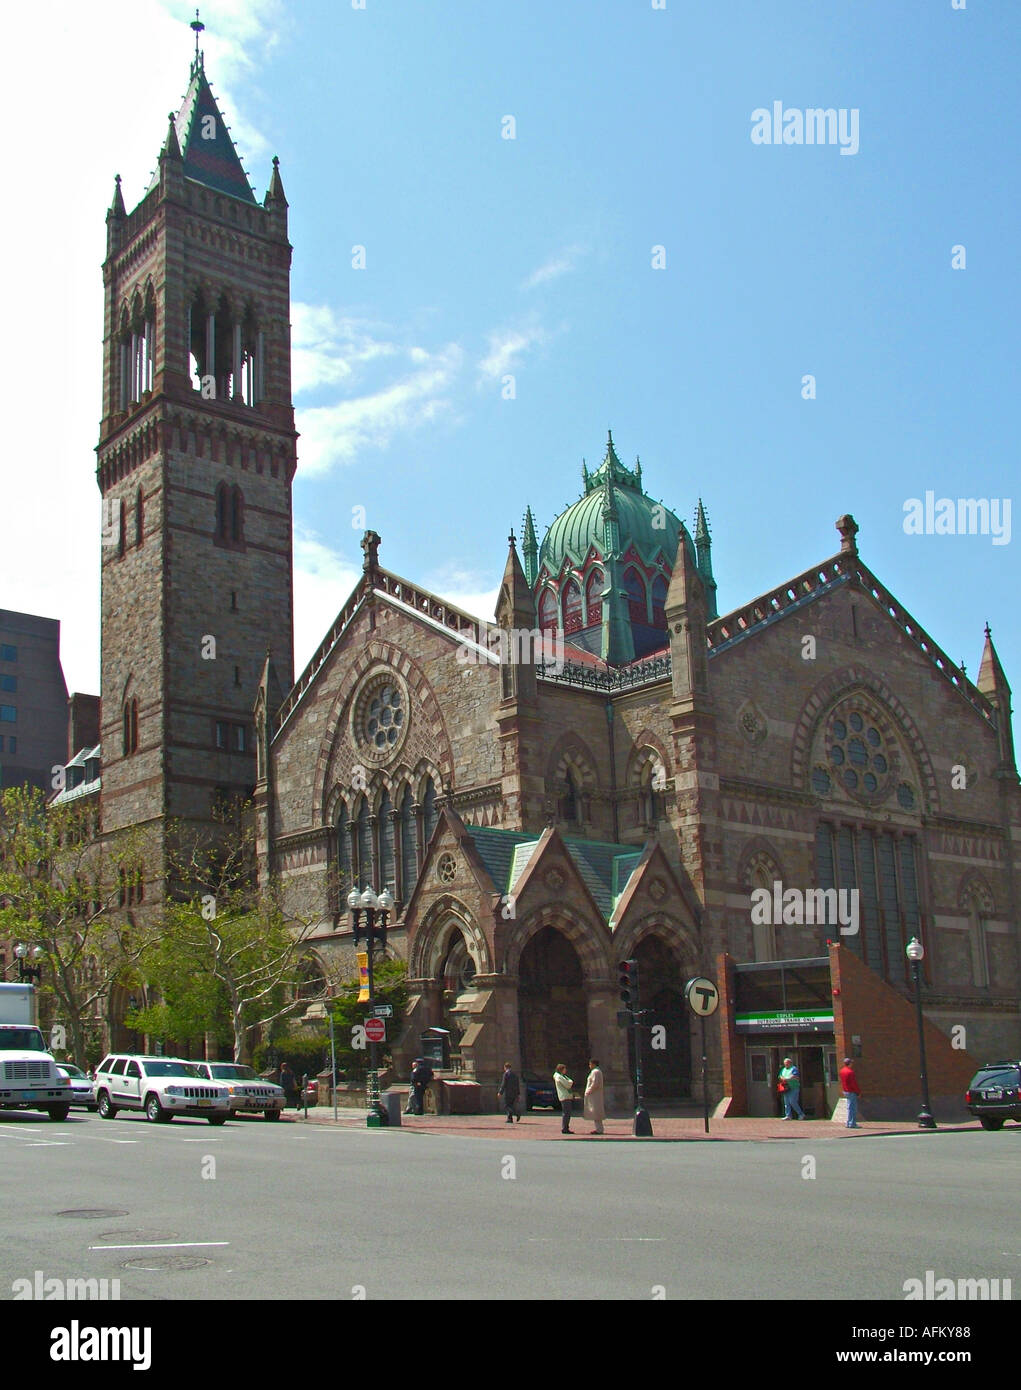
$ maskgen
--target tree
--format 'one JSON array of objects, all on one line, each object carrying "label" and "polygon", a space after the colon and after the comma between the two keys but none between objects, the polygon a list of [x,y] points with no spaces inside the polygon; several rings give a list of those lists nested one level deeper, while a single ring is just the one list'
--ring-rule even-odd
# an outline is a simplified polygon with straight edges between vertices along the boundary
[{"label": "tree", "polygon": [[[150,1010],[136,1016],[135,1023],[147,1029],[161,1019],[176,1030],[187,1010],[193,1019],[204,1017],[203,1031],[214,1030],[224,1014],[236,1062],[245,1059],[251,1030],[264,1027],[325,995],[326,985],[310,992],[302,961],[303,945],[320,920],[315,912],[302,916],[283,910],[277,885],[257,886],[253,870],[253,838],[251,820],[239,807],[232,824],[207,830],[173,828],[170,838],[169,879],[173,886],[164,910],[162,939],[152,958],[154,984],[172,977],[193,983],[168,999],[163,1015]],[[202,998],[194,982],[203,979],[215,981],[223,992],[218,998],[207,990]]]},{"label": "tree", "polygon": [[[366,1021],[370,1006],[367,1001],[359,1002],[357,997],[360,989],[359,980],[353,980],[344,984],[328,1005],[333,1016],[338,1070],[347,1074],[364,1073],[368,1070],[369,1054],[367,1048],[354,1046],[355,1028]],[[389,1004],[393,1007],[393,1019],[386,1022],[391,1045],[407,1006],[408,996],[406,981],[407,966],[403,960],[382,960],[374,965],[374,1003]],[[389,1045],[383,1044],[383,1061],[390,1059]]]},{"label": "tree", "polygon": [[55,996],[58,1019],[70,1033],[70,1049],[79,1065],[86,1065],[88,1032],[101,1024],[103,1007],[114,985],[129,987],[139,982],[138,963],[156,938],[156,925],[143,907],[147,885],[146,866],[154,861],[151,833],[132,829],[111,837],[96,838],[96,803],[90,798],[47,806],[42,790],[25,785],[0,791],[0,932],[40,949],[41,987]]}]

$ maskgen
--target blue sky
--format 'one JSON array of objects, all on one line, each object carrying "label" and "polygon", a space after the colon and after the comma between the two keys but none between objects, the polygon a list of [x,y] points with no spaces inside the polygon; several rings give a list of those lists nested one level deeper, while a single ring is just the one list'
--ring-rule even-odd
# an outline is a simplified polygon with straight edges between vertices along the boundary
[{"label": "blue sky", "polygon": [[[768,4],[630,0],[365,0],[364,11],[339,0],[225,0],[204,6],[206,67],[261,201],[277,153],[289,202],[299,470],[295,483],[297,668],[340,608],[361,564],[353,507],[382,535],[382,564],[486,615],[527,501],[541,530],[579,493],[581,462],[600,463],[609,426],[625,463],[641,455],[647,490],[689,523],[700,495],[710,516],[720,612],[740,605],[838,550],[837,516],[855,514],[862,557],[943,648],[975,678],[987,619],[1010,680],[1021,685],[1017,544],[982,536],[904,534],[904,502],[916,496],[1010,499],[1016,475],[1020,10],[1016,4],[914,0]],[[50,551],[17,537],[1,603],[61,618],[69,686],[98,690],[98,498],[93,475],[97,428],[104,212],[119,170],[130,207],[140,199],[189,69],[191,7],[166,0],[112,0],[87,6],[49,3],[47,98],[34,141],[18,143],[14,186],[31,189],[39,228],[73,198],[73,237],[55,274],[49,230],[28,238],[15,297],[43,350],[55,319],[78,369],[47,441],[25,434],[37,466],[20,483],[19,505],[49,517],[56,543]],[[773,105],[857,109],[860,147],[753,144],[752,111]],[[27,406],[53,414],[49,381],[28,384]],[[953,246],[965,246],[966,269],[951,269]],[[804,375],[816,377],[816,399],[802,399]],[[366,269],[352,269],[353,246],[365,246]],[[516,121],[516,139],[500,138],[507,115]],[[23,100],[37,100],[30,71]]]}]

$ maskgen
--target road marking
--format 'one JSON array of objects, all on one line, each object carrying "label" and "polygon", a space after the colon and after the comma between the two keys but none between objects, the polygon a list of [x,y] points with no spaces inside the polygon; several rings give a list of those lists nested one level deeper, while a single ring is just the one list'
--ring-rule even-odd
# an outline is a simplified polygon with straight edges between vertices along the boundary
[{"label": "road marking", "polygon": [[71,1146],[70,1141],[62,1141],[57,1140],[53,1141],[37,1141],[30,1143],[26,1143],[23,1147],[40,1147],[63,1146]]},{"label": "road marking", "polygon": [[227,1246],[231,1242],[221,1241],[208,1241],[206,1242],[176,1242],[108,1245],[88,1247],[90,1251],[108,1251],[136,1249],[183,1248],[196,1248],[218,1246]]}]

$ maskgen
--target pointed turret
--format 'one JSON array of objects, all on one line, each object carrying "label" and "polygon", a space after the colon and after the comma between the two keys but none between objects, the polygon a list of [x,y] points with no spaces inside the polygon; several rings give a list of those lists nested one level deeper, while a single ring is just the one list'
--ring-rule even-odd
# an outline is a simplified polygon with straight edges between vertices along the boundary
[{"label": "pointed turret", "polygon": [[115,189],[111,205],[108,211],[108,220],[112,218],[124,218],[126,215],[126,211],[121,188],[121,177],[118,173],[115,177]]},{"label": "pointed turret", "polygon": [[985,695],[997,711],[997,724],[1000,758],[997,770],[997,776],[1017,778],[1017,773],[1012,728],[1011,690],[991,638],[991,630],[986,623],[984,648],[976,685],[980,692]]},{"label": "pointed turret", "polygon": [[[542,645],[536,643],[537,623],[536,610],[532,592],[517,555],[514,534],[512,530],[508,539],[508,555],[495,609],[496,622],[500,630],[500,648],[502,695],[504,701],[534,702],[536,695],[537,666],[544,658]],[[549,659],[555,661],[551,634]]]},{"label": "pointed turret", "polygon": [[160,162],[169,159],[181,160],[182,154],[178,137],[174,112],[168,114],[168,132],[163,146],[160,153]]},{"label": "pointed turret", "polygon": [[[717,586],[712,574],[711,549],[711,535],[702,501],[699,497],[696,514],[694,539],[698,569],[706,592],[707,617],[710,621],[718,616],[716,596]],[[682,535],[679,545],[684,544]]]},{"label": "pointed turret", "polygon": [[274,156],[272,162],[272,172],[269,186],[264,201],[264,207],[281,207],[286,209],[289,205],[285,196],[282,181],[279,170],[279,158]]},{"label": "pointed turret", "polygon": [[530,587],[534,587],[538,572],[538,547],[530,505],[527,506],[523,522],[523,534],[522,551],[524,559],[524,568],[526,580]]},{"label": "pointed turret", "polygon": [[517,554],[514,534],[512,530],[508,538],[508,555],[496,605],[495,615],[498,625],[503,628],[509,627],[532,629],[536,624],[536,610],[531,588]]},{"label": "pointed turret", "polygon": [[708,692],[707,603],[703,581],[691,557],[685,536],[682,532],[666,598],[665,609],[670,644],[674,705],[692,710],[706,698]]}]

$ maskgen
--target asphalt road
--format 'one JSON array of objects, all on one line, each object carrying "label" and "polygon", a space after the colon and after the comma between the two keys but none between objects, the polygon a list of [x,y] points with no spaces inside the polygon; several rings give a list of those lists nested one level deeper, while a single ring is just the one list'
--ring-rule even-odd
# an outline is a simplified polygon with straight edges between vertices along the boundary
[{"label": "asphalt road", "polygon": [[[239,1120],[217,1129],[195,1120],[158,1127],[133,1114],[105,1122],[77,1111],[62,1125],[20,1112],[0,1112],[0,1185],[5,1229],[0,1256],[0,1298],[10,1299],[15,1278],[120,1278],[122,1299],[357,1298],[474,1300],[547,1299],[675,1299],[902,1299],[909,1278],[1010,1278],[1021,1297],[1021,1223],[1015,1198],[1021,1127],[988,1132],[917,1134],[844,1142],[801,1130],[788,1140],[753,1143],[528,1143],[503,1140]],[[87,1217],[58,1214],[83,1209],[101,1213]]]}]

